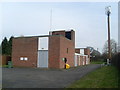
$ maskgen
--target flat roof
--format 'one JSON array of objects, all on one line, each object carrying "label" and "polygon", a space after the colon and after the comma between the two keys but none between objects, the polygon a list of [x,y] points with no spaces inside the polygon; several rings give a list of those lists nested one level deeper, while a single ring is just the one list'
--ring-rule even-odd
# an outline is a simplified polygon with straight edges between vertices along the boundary
[{"label": "flat roof", "polygon": [[38,36],[24,36],[18,37],[14,37],[15,39],[20,38],[26,38],[39,37],[44,37],[57,36],[64,36],[62,35],[42,35]]},{"label": "flat roof", "polygon": [[77,49],[86,49],[88,47],[84,48],[74,48]]}]

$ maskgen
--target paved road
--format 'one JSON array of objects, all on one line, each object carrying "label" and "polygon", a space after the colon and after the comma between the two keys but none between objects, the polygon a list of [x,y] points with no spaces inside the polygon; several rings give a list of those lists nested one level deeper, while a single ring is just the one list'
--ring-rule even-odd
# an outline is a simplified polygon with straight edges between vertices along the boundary
[{"label": "paved road", "polygon": [[3,78],[2,82],[3,88],[63,88],[69,85],[75,81],[78,80],[85,75],[90,72],[96,69],[102,67],[98,64],[93,65],[81,66],[80,67],[68,69],[69,70],[61,69],[63,70],[52,69],[48,69],[32,68],[9,68],[11,69],[7,68],[3,68],[3,74],[2,78]]}]

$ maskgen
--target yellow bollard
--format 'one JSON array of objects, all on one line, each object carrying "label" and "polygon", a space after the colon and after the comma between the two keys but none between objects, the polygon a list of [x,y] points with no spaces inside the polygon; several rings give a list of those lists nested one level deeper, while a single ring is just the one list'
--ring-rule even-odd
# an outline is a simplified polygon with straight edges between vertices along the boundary
[{"label": "yellow bollard", "polygon": [[69,69],[70,67],[70,65],[68,64],[66,64],[66,69]]}]

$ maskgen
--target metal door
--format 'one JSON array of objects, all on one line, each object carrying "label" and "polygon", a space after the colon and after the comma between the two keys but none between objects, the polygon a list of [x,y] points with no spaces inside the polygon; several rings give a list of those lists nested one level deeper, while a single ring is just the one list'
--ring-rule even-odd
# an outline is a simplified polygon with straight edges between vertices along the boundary
[{"label": "metal door", "polygon": [[88,56],[86,56],[86,64],[88,64]]},{"label": "metal door", "polygon": [[79,57],[79,67],[80,65],[80,55]]},{"label": "metal door", "polygon": [[38,53],[38,67],[44,68],[48,68],[48,50],[39,50]]},{"label": "metal door", "polygon": [[74,61],[74,65],[77,66],[77,55],[75,55]]},{"label": "metal door", "polygon": [[85,57],[83,55],[83,65],[85,65]]}]

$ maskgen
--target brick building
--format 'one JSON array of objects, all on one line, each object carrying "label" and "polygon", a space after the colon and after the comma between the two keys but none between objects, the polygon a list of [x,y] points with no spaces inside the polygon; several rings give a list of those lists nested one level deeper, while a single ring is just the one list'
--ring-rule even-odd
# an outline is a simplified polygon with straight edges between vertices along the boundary
[{"label": "brick building", "polygon": [[90,64],[90,49],[88,48],[76,48],[75,51],[75,66],[85,65]]},{"label": "brick building", "polygon": [[[64,68],[65,62],[62,60],[65,58],[67,58],[67,63],[72,67],[74,67],[74,63],[75,47],[75,32],[73,30],[69,31],[61,30],[63,31],[54,31],[49,33],[51,34],[44,36],[40,36],[22,37],[17,37],[13,39],[12,52],[12,57],[13,65],[19,67],[32,67],[49,68]],[[45,49],[43,48],[41,46],[43,45],[39,43],[43,42],[41,40],[42,38],[46,38],[48,39],[47,43],[48,49]],[[42,49],[39,49],[40,46],[42,48]]]}]

